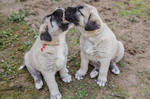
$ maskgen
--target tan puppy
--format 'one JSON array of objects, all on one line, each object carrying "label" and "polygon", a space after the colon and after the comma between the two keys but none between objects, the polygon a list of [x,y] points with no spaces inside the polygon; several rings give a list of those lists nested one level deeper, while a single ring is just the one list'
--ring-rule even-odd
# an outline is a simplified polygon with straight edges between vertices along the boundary
[{"label": "tan puppy", "polygon": [[91,60],[95,67],[91,73],[90,75],[92,79],[93,78],[95,77],[99,74],[98,78],[97,83],[99,86],[105,86],[105,85],[107,81],[107,75],[109,67],[110,67],[112,72],[119,75],[120,71],[117,65],[115,64],[121,60],[124,54],[124,47],[122,43],[116,39],[115,35],[114,34],[110,29],[102,20],[100,17],[96,8],[90,5],[84,4],[83,5],[72,7],[68,7],[65,11],[65,19],[75,24],[80,32],[81,32],[80,42],[81,54],[81,65],[80,69],[76,72],[75,77],[75,78],[79,80],[83,78],[87,72],[88,68],[89,60],[90,62]]},{"label": "tan puppy", "polygon": [[55,75],[58,70],[59,72],[61,77],[64,82],[68,82],[68,84],[71,80],[71,76],[68,73],[68,71],[66,67],[67,60],[68,48],[66,42],[65,36],[67,31],[71,26],[71,24],[69,23],[64,23],[63,20],[63,9],[59,8],[58,8],[51,14],[45,17],[41,26],[40,27],[40,34],[38,38],[36,40],[30,51],[27,52],[24,57],[24,65],[19,68],[22,69],[25,65],[32,76],[34,80],[36,89],[40,89],[41,88],[43,84],[42,80],[41,75],[42,74],[48,86],[50,93],[50,98],[53,99],[61,99],[62,96],[61,95],[59,91],[58,86],[55,79]]}]

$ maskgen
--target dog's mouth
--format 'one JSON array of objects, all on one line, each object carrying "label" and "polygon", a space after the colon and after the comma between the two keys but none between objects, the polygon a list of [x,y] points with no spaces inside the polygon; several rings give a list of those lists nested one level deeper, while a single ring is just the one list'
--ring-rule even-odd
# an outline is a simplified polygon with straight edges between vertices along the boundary
[{"label": "dog's mouth", "polygon": [[65,11],[65,19],[70,22],[76,24],[74,25],[79,25],[79,19],[77,15],[76,14],[77,10],[76,12],[76,8],[72,7],[68,7]]},{"label": "dog's mouth", "polygon": [[68,22],[64,22],[63,19],[63,14],[64,10],[61,8],[57,8],[55,12],[52,14],[53,18],[51,18],[50,22],[51,20],[51,26],[52,24],[53,26],[52,21],[55,20],[58,26],[62,31],[66,31],[68,29],[69,23]]}]

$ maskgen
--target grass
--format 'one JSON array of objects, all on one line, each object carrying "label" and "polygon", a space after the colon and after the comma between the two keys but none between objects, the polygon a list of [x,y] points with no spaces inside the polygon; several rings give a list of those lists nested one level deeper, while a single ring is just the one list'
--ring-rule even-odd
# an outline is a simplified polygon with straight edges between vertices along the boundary
[{"label": "grass", "polygon": [[7,77],[14,75],[16,75],[19,71],[18,72],[18,67],[22,64],[23,58],[23,53],[30,49],[34,41],[38,34],[36,31],[37,30],[30,29],[30,27],[24,22],[24,18],[29,14],[27,14],[28,12],[24,10],[21,10],[21,12],[13,12],[12,15],[9,16],[8,20],[2,20],[3,24],[1,24],[0,31],[0,51],[1,49],[0,55],[2,55],[0,63],[1,66],[0,69],[4,69],[2,70],[5,71],[0,73],[0,78]]},{"label": "grass", "polygon": [[79,44],[80,38],[80,34],[78,30],[76,29],[71,29],[68,31],[77,35],[75,39],[73,41],[74,46],[75,45]]},{"label": "grass", "polygon": [[143,15],[144,11],[145,10],[139,9],[132,8],[134,9],[126,10],[119,10],[118,13],[122,16],[130,15],[137,16],[135,15],[140,16],[145,16]]},{"label": "grass", "polygon": [[[0,72],[0,99],[16,99],[20,98],[27,99],[25,98],[31,99],[41,97],[42,99],[44,95],[42,95],[36,90],[35,92],[34,84],[32,84],[32,89],[29,84],[26,86],[26,90],[25,92],[23,91],[16,90],[17,88],[13,86],[14,87],[10,87],[10,82],[15,83],[17,80],[20,72],[23,73],[23,71],[19,71],[18,69],[21,64],[22,64],[23,60],[24,52],[25,52],[30,49],[38,34],[38,32],[37,31],[30,28],[25,22],[21,21],[18,22],[14,21],[10,22],[10,20],[2,20],[3,22],[3,24],[1,24],[0,31],[0,58],[1,56],[0,63],[0,69],[4,71],[2,72]],[[27,78],[25,78],[27,81],[31,79],[33,80],[31,76],[30,76]],[[29,73],[27,72],[26,72],[27,74]],[[9,93],[9,97],[8,95]],[[32,93],[29,93],[30,92]]]},{"label": "grass", "polygon": [[126,98],[129,97],[129,93],[125,90],[121,88],[117,87],[118,88],[114,88],[113,91],[116,97],[117,96]]},{"label": "grass", "polygon": [[150,96],[150,85],[146,87],[145,90]]},{"label": "grass", "polygon": [[108,24],[111,26],[112,26],[116,23],[112,21]]},{"label": "grass", "polygon": [[129,21],[134,22],[138,22],[139,20],[136,16],[132,16],[134,17],[129,18]]},{"label": "grass", "polygon": [[74,65],[76,65],[74,66],[79,68],[80,67],[80,63],[76,62]]},{"label": "grass", "polygon": [[108,99],[114,99],[114,97],[110,95],[109,97],[108,95]]},{"label": "grass", "polygon": [[[135,16],[146,17],[144,16],[149,17],[150,15],[149,16],[150,12],[150,10],[149,12],[150,8],[150,3],[149,5],[148,0],[131,0],[129,1],[124,2],[122,1],[118,1],[117,4],[118,8],[118,12],[120,16]],[[123,7],[125,8],[122,8]]]},{"label": "grass", "polygon": [[74,33],[78,33],[80,32],[76,29],[73,28],[69,30],[69,32]]},{"label": "grass", "polygon": [[77,95],[76,99],[86,99],[84,97],[88,95],[86,91],[82,90],[78,90],[76,93],[76,97]]},{"label": "grass", "polygon": [[149,98],[150,96],[150,70],[148,69],[149,70],[144,70],[137,73],[137,75],[139,78],[141,82],[140,82],[142,86],[143,84],[142,89],[144,89],[145,96],[146,94]]},{"label": "grass", "polygon": [[14,23],[24,22],[24,18],[29,15],[29,12],[25,10],[21,10],[19,13],[19,11],[17,12],[13,12],[12,15],[9,16],[8,19],[10,22],[16,22]]},{"label": "grass", "polygon": [[89,98],[92,99],[96,99],[96,95],[93,95]]},{"label": "grass", "polygon": [[75,39],[73,44],[75,45],[79,44],[80,40],[79,37],[76,39]]},{"label": "grass", "polygon": [[66,98],[64,96],[63,99],[75,99],[75,97],[74,96],[70,96]]},{"label": "grass", "polygon": [[150,71],[146,70],[143,71],[138,73],[138,75],[139,73],[141,77],[143,77],[150,78]]},{"label": "grass", "polygon": [[5,30],[0,30],[0,48],[1,50],[5,48],[10,45],[11,45],[11,44],[13,41],[18,39],[18,37],[19,36],[15,35],[12,34],[13,30],[9,28]]},{"label": "grass", "polygon": [[[75,86],[72,86],[72,84],[69,84],[73,87],[67,87],[69,88],[65,89],[64,95],[65,94],[63,97],[63,99],[96,99],[95,96],[96,95],[91,94],[93,95],[89,95],[89,91],[87,89],[89,88],[88,84],[83,84],[83,83],[78,81]],[[90,98],[87,98],[88,97]]]},{"label": "grass", "polygon": [[76,57],[72,56],[68,56],[68,62],[75,60]]},{"label": "grass", "polygon": [[34,29],[30,29],[26,32],[29,34],[31,33],[35,39],[38,37],[38,32]]},{"label": "grass", "polygon": [[[16,29],[13,25],[17,25],[13,23],[10,24],[10,22],[8,26],[10,26],[8,30],[7,28],[5,31],[5,26],[1,33],[0,34],[1,39],[0,39],[1,41],[0,46],[1,44],[0,48],[2,51],[1,53],[3,57],[2,56],[2,61],[0,62],[2,70],[3,68],[5,72],[3,73],[2,74],[2,75],[6,75],[7,76],[12,75],[17,73],[17,68],[23,63],[21,63],[23,58],[22,53],[26,51],[31,47],[32,43],[33,42],[29,41],[19,42],[22,40],[23,34],[26,35],[27,35],[25,31],[24,32],[25,33],[21,33],[24,31],[21,30],[24,30],[20,28],[20,30]],[[27,26],[25,24],[20,24],[19,27]]]},{"label": "grass", "polygon": [[11,74],[15,74],[16,72],[16,65],[15,67],[16,64],[12,62],[3,62],[2,67],[4,70],[5,68],[5,74],[10,75]]},{"label": "grass", "polygon": [[118,61],[120,62],[118,63],[120,67],[123,67],[124,65],[122,61]]},{"label": "grass", "polygon": [[[67,37],[67,42],[69,47],[71,48],[79,44],[80,38],[80,33],[77,29],[73,28],[69,30]],[[71,35],[74,39],[70,38]]]}]

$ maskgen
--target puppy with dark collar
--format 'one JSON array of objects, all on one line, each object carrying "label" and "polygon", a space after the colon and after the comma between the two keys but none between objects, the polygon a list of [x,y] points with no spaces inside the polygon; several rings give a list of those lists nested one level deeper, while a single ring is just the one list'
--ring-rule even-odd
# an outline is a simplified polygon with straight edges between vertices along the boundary
[{"label": "puppy with dark collar", "polygon": [[50,93],[50,98],[53,99],[61,99],[62,96],[60,92],[59,91],[58,86],[55,79],[55,75],[58,70],[63,81],[69,83],[71,80],[71,75],[68,74],[68,71],[66,67],[67,59],[68,49],[65,36],[67,32],[72,26],[72,24],[70,23],[64,23],[63,20],[63,9],[61,8],[57,8],[52,14],[48,15],[44,18],[42,23],[40,27],[40,34],[33,45],[31,49],[25,54],[24,59],[24,64],[19,68],[22,69],[25,65],[33,78],[35,83],[35,87],[38,89],[42,88],[43,82],[41,77],[41,73],[42,74],[48,86]]},{"label": "puppy with dark collar", "polygon": [[97,84],[100,86],[105,86],[107,81],[107,74],[110,66],[112,72],[115,74],[119,74],[121,72],[116,64],[116,63],[120,61],[124,55],[124,47],[122,43],[116,39],[115,35],[114,34],[108,26],[104,23],[100,17],[96,8],[90,5],[84,4],[83,5],[79,5],[74,7],[70,7],[66,8],[65,13],[65,19],[70,22],[74,23],[78,29],[81,33],[80,39],[81,59],[81,64],[80,69],[76,72],[75,77],[75,78],[79,80],[83,78],[87,72],[88,68],[89,61],[91,61],[95,67],[90,74],[91,78],[93,78],[99,75],[98,77]]}]

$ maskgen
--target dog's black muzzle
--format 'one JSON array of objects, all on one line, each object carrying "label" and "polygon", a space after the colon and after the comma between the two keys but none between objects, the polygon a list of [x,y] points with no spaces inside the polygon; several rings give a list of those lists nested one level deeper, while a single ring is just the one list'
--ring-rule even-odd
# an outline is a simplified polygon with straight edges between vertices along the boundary
[{"label": "dog's black muzzle", "polygon": [[65,11],[65,19],[70,22],[76,24],[74,25],[79,25],[79,19],[77,15],[76,14],[77,11],[76,8],[72,7],[68,7]]}]

